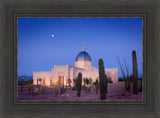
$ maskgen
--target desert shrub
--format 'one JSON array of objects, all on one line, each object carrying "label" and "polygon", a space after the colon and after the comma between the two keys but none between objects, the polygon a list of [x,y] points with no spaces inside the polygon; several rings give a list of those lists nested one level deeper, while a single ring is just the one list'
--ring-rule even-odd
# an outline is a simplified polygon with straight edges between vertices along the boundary
[{"label": "desert shrub", "polygon": [[125,80],[123,78],[119,78],[118,81],[120,82]]},{"label": "desert shrub", "polygon": [[107,78],[107,82],[109,83],[113,83],[112,79],[109,75]]}]

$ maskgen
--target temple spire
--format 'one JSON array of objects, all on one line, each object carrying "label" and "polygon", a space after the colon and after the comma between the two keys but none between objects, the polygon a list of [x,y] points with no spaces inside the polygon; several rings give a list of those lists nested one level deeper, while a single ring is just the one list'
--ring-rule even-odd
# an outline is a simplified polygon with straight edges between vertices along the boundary
[{"label": "temple spire", "polygon": [[82,51],[85,51],[84,45],[84,41],[83,44]]}]

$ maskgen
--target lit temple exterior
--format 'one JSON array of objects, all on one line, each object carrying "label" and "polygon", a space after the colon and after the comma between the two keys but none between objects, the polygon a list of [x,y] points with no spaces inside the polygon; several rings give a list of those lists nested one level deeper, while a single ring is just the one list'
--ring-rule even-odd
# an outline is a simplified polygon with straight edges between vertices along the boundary
[{"label": "lit temple exterior", "polygon": [[[62,85],[68,85],[67,82],[68,79],[71,79],[72,83],[71,82],[71,86],[73,86],[73,79],[75,79],[78,75],[79,72],[83,73],[82,74],[82,79],[85,78],[90,78],[94,81],[99,78],[99,72],[97,68],[93,67],[92,68],[92,63],[91,58],[87,52],[85,50],[83,45],[82,51],[76,56],[75,62],[75,66],[65,65],[54,65],[54,67],[51,71],[33,72],[33,81],[34,85],[35,85],[39,84],[49,86],[57,84],[55,83],[60,83]],[[110,76],[114,84],[115,83],[118,81],[118,69],[116,68],[107,68],[106,67],[105,72],[109,78]],[[41,82],[38,80],[41,79]],[[82,83],[83,85],[83,80]]]}]

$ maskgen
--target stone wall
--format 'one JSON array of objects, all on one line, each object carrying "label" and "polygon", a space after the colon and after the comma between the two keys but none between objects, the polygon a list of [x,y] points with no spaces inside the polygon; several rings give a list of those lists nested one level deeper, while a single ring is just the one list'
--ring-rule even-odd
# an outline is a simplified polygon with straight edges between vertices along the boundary
[{"label": "stone wall", "polygon": [[53,75],[53,71],[45,71],[41,72],[33,72],[33,84],[36,85],[37,85],[37,81],[38,79],[42,79],[41,83],[39,80],[38,83],[39,84],[49,86],[50,86],[50,83],[51,85],[54,81]]},{"label": "stone wall", "polygon": [[105,74],[106,72],[107,76],[111,77],[112,80],[114,84],[115,83],[118,81],[118,69],[116,68],[111,68],[109,69],[105,69]]},{"label": "stone wall", "polygon": [[[67,85],[67,81],[65,80],[70,79],[72,80],[72,84],[70,85],[73,85],[73,79],[75,79],[78,75],[79,72],[83,73],[82,74],[82,78],[91,78],[93,81],[94,83],[99,77],[99,73],[98,69],[94,68],[94,67],[86,69],[67,65],[54,65],[54,68],[52,68],[52,71],[33,72],[33,82],[36,86],[37,85],[37,80],[40,79],[42,79],[42,82],[39,83],[38,84],[45,85],[50,86],[48,85],[54,84],[59,82],[59,77],[61,77],[64,81],[64,85]],[[114,84],[115,83],[118,81],[118,72],[117,68],[112,68],[114,69],[105,69],[105,73],[112,78]]]}]

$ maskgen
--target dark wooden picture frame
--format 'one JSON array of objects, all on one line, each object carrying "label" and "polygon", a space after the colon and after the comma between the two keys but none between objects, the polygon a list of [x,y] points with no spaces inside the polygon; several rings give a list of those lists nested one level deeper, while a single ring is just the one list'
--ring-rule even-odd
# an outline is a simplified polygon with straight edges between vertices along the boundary
[{"label": "dark wooden picture frame", "polygon": [[[0,84],[1,88],[0,95],[1,116],[4,117],[141,117],[160,117],[159,106],[160,95],[158,86],[159,80],[159,33],[159,2],[157,1],[119,1],[115,1],[111,2],[107,1],[92,2],[86,1],[40,1],[42,2],[35,1],[29,2],[7,1],[1,2],[1,33],[1,75]],[[46,15],[51,15],[60,16],[64,15],[73,17],[78,15],[85,16],[103,16],[108,14],[110,16],[131,16],[136,15],[143,16],[144,20],[143,33],[143,76],[144,80],[143,81],[144,99],[143,103],[125,102],[114,101],[109,104],[104,104],[104,102],[98,103],[93,103],[87,102],[83,103],[83,104],[79,102],[69,103],[62,102],[57,104],[52,104],[41,101],[37,102],[19,103],[18,105],[15,100],[16,83],[15,79],[17,76],[17,42],[17,38],[15,34],[16,29],[15,24],[15,18],[17,14],[25,14],[25,16],[37,15],[39,16],[43,14]]]},{"label": "dark wooden picture frame", "polygon": [[[146,24],[146,18],[145,14],[26,14],[15,14],[14,19],[14,31],[15,41],[14,45],[15,49],[15,54],[17,55],[18,50],[16,50],[19,47],[17,46],[18,40],[17,32],[18,22],[18,18],[55,18],[112,18],[110,17],[119,18],[142,18],[142,30],[143,39],[140,40],[144,43],[143,44],[142,50],[144,50],[145,50],[146,46],[146,40],[145,38],[146,34],[145,30]],[[18,89],[17,80],[18,76],[17,75],[18,71],[17,66],[18,61],[17,56],[15,56],[15,69],[16,73],[14,77],[14,104],[43,104],[41,103],[48,104],[87,104],[117,104],[117,102],[123,104],[145,104],[146,102],[145,95],[146,97],[146,83],[145,79],[143,79],[142,80],[142,100],[111,100],[105,101],[95,100],[91,100],[85,101],[87,100],[80,101],[72,100],[62,100],[58,101],[50,100],[18,100]],[[145,51],[142,52],[143,57],[146,57],[146,55]],[[143,65],[143,72],[145,73],[146,70]],[[143,63],[146,63],[145,58],[143,58]],[[145,78],[145,75],[143,75],[144,77]],[[147,64],[142,64],[145,65]]]}]

